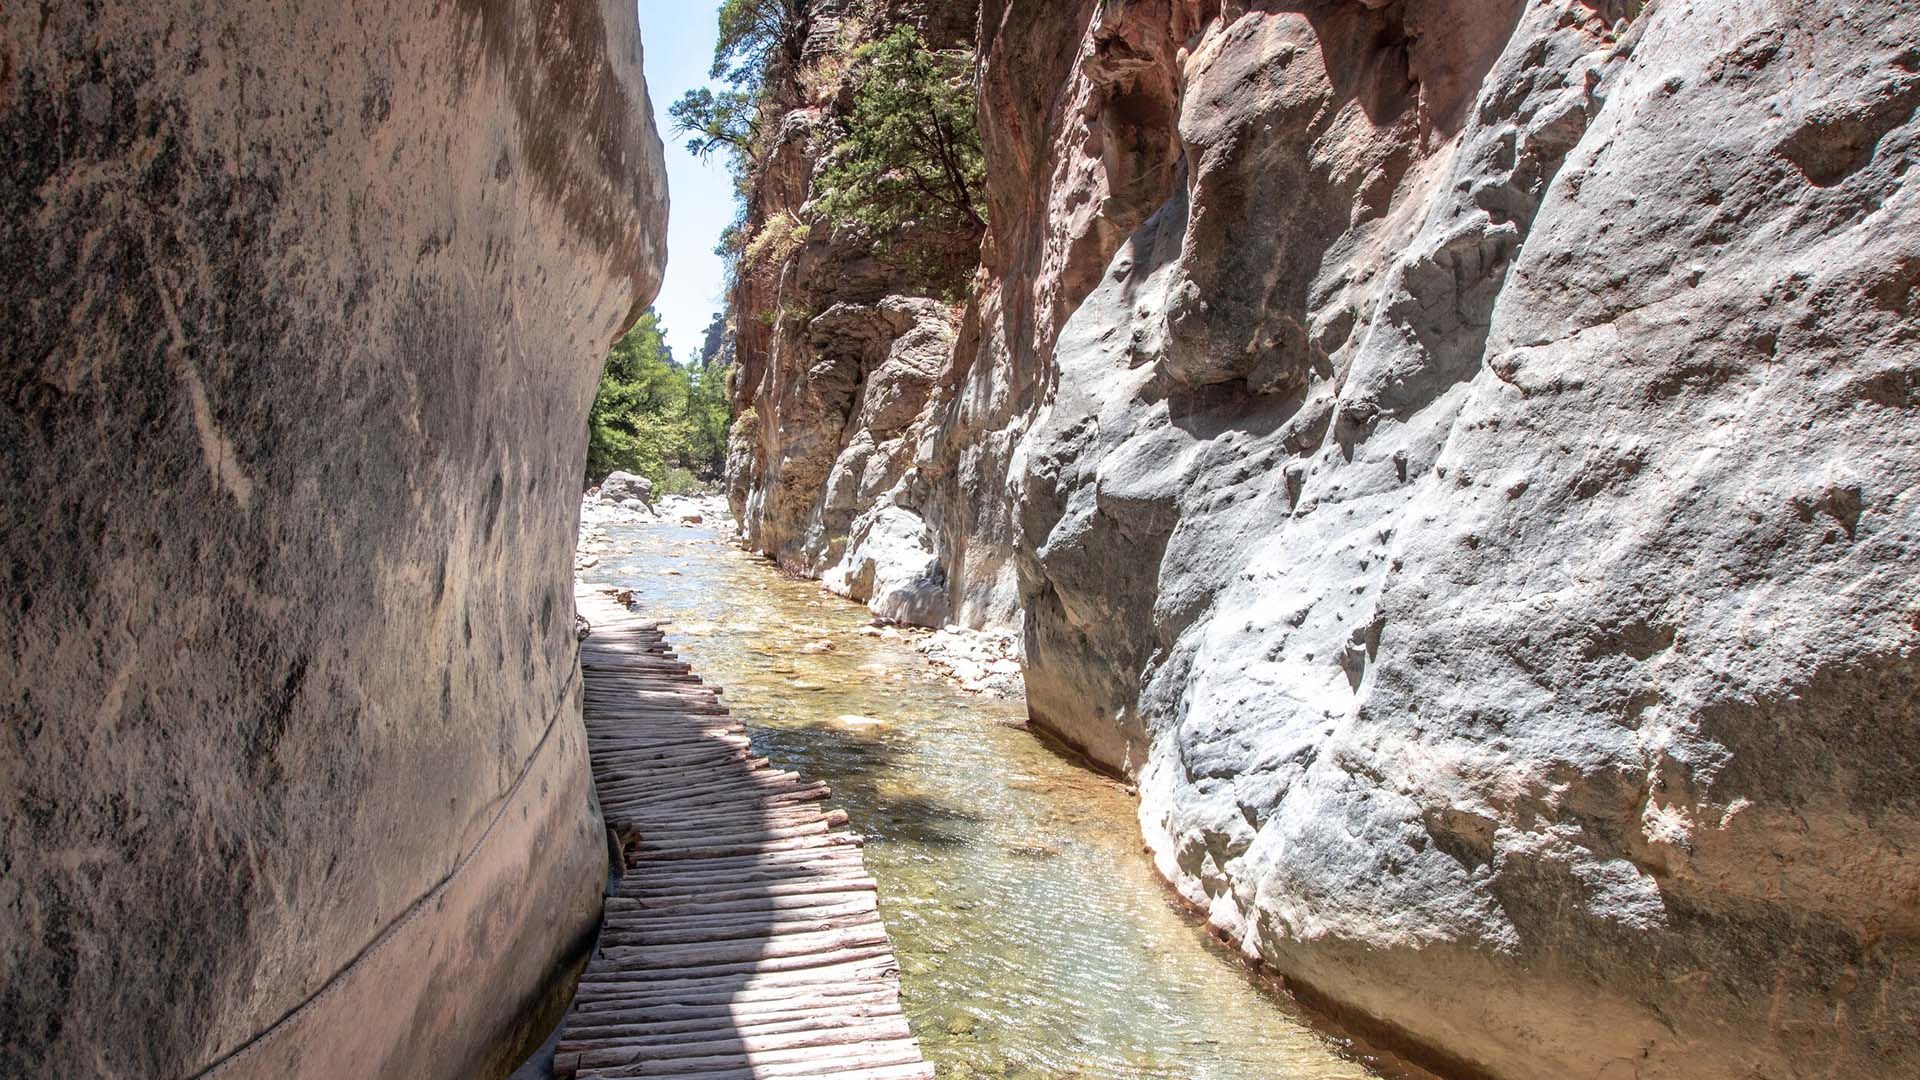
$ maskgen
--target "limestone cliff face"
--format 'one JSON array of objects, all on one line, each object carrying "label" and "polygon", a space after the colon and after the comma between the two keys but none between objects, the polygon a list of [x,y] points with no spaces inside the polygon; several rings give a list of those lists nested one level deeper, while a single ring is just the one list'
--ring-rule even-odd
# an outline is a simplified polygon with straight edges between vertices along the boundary
[{"label": "limestone cliff face", "polygon": [[[750,194],[747,222],[756,242],[731,298],[737,324],[735,405],[741,415],[730,453],[730,497],[749,545],[894,619],[938,626],[947,616],[949,583],[935,552],[939,539],[923,515],[933,481],[918,465],[919,445],[938,425],[929,409],[950,362],[961,312],[932,276],[878,258],[871,238],[808,226],[816,176],[836,139],[849,96],[847,57],[854,49],[906,23],[936,48],[967,47],[975,22],[972,3],[821,1],[811,6],[798,71],[774,70],[773,145]],[[963,230],[921,238],[970,264],[979,235]]]},{"label": "limestone cliff face", "polygon": [[1502,1077],[1879,1077],[1920,1072],[1920,790],[1915,723],[1920,465],[1920,202],[1909,173],[1920,145],[1920,12],[1894,0],[1838,5],[1749,0],[1333,0],[1278,2],[984,0],[978,50],[992,213],[977,288],[915,440],[916,507],[953,619],[1023,624],[1032,717],[1141,783],[1143,830],[1167,876],[1217,924],[1307,993],[1471,1070]]},{"label": "limestone cliff face", "polygon": [[[1497,1076],[1884,1076],[1920,1068],[1915,748],[1916,304],[1915,146],[1920,16],[1894,3],[1834,8],[1726,0],[1648,4],[1465,2],[1107,8],[1067,34],[1089,58],[1121,41],[1177,133],[1179,176],[1122,244],[1085,240],[1100,275],[1040,355],[1037,413],[1010,457],[1034,718],[1140,778],[1143,827],[1164,871],[1243,946],[1323,997]],[[1054,177],[1094,166],[1077,115],[1059,124]],[[1062,281],[1095,280],[1072,256],[1054,260]]]},{"label": "limestone cliff face", "polygon": [[666,201],[632,3],[568,3],[178,4],[74,3],[0,8],[0,326],[0,543],[7,569],[0,654],[0,1074],[93,1076],[482,1076],[496,1073],[539,1028],[596,921],[606,853],[579,730],[569,571],[586,410],[607,345],[658,288]]}]

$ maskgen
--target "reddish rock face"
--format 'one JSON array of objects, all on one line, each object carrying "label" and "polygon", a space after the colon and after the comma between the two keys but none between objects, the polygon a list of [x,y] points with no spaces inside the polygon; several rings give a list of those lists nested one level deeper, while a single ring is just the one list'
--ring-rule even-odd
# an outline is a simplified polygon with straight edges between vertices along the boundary
[{"label": "reddish rock face", "polygon": [[0,9],[0,301],[0,541],[9,575],[0,597],[6,718],[0,761],[0,1074],[25,1075],[228,1076],[481,1076],[497,1070],[539,1033],[596,920],[606,850],[579,733],[569,570],[587,408],[607,345],[656,290],[664,254],[665,191],[631,3],[553,4],[54,4]]},{"label": "reddish rock face", "polygon": [[[949,614],[949,586],[936,552],[938,523],[928,519],[934,477],[921,468],[920,444],[941,429],[944,415],[933,408],[952,361],[960,305],[937,275],[875,256],[871,238],[836,232],[815,221],[790,247],[747,262],[731,297],[737,325],[736,425],[729,454],[730,501],[748,546],[778,559],[786,569],[822,578],[833,590],[870,605],[876,614],[906,622],[942,626]],[[974,4],[907,0],[877,5],[840,0],[821,0],[809,8],[799,79],[783,67],[771,75],[778,134],[748,196],[747,226],[756,236],[808,222],[824,151],[835,144],[849,99],[847,53],[906,24],[937,48],[965,50],[972,42]],[[945,253],[944,261],[970,266],[980,241],[977,227],[928,227],[915,238],[924,250]]]}]

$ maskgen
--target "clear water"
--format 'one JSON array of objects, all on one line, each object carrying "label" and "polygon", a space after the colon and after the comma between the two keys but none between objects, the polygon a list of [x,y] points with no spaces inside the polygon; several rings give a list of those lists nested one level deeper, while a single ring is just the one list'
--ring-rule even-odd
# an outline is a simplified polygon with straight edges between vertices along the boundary
[{"label": "clear water", "polygon": [[943,1078],[1084,1078],[1088,1080],[1350,1080],[1403,1073],[1310,1025],[1177,908],[1140,847],[1133,799],[1122,786],[1067,759],[1023,729],[1024,706],[972,696],[944,683],[907,641],[861,635],[868,613],[731,546],[709,527],[609,527],[616,548],[584,577],[633,589],[640,612],[667,620],[670,639],[708,681],[718,683],[772,764],[827,781],[861,834],[903,972],[903,999],[915,1033]]}]

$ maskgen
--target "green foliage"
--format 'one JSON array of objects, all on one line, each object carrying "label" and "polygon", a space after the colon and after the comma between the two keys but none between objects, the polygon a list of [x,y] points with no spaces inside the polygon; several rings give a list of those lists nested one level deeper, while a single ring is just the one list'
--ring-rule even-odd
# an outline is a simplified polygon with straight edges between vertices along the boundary
[{"label": "green foliage", "polygon": [[718,357],[708,356],[699,367],[691,369],[687,405],[685,412],[687,427],[685,450],[680,459],[692,472],[704,480],[716,479],[725,473],[728,445],[728,435],[733,417],[729,384],[733,368],[721,362]]},{"label": "green foliage", "polygon": [[796,77],[814,0],[723,0],[718,13],[718,36],[710,76],[728,87],[717,92],[706,88],[690,90],[668,109],[677,133],[688,136],[687,149],[702,159],[719,149],[727,149],[736,180],[742,182],[758,157],[761,115],[768,91],[767,80],[771,72],[784,71],[790,80]]},{"label": "green foliage", "polygon": [[750,440],[757,437],[759,428],[759,420],[756,408],[749,406],[736,417],[732,430],[733,437]]},{"label": "green foliage", "polygon": [[739,87],[758,88],[768,72],[783,61],[788,67],[797,64],[810,18],[812,0],[724,0],[718,11],[718,36],[710,76]]},{"label": "green foliage", "polygon": [[610,352],[588,419],[587,481],[594,484],[616,469],[633,472],[655,481],[656,489],[669,494],[666,485],[680,475],[714,477],[725,471],[725,433],[732,418],[726,384],[731,369],[708,363],[691,366],[676,365],[661,333],[658,314],[650,308]]},{"label": "green foliage", "polygon": [[911,26],[902,25],[887,36],[857,49],[851,107],[845,119],[846,137],[837,145],[816,189],[816,212],[835,227],[853,227],[874,236],[881,249],[910,264],[940,257],[939,253],[914,250],[914,236],[976,232],[984,227],[984,163],[977,126],[971,59],[967,52],[933,52]]},{"label": "green foliage", "polygon": [[687,136],[687,151],[703,159],[724,151],[740,203],[740,214],[721,237],[716,253],[724,257],[729,290],[740,271],[748,239],[745,206],[752,182],[768,151],[764,122],[775,87],[768,82],[778,74],[780,86],[800,87],[802,51],[811,22],[813,0],[724,0],[718,11],[718,35],[710,76],[725,85],[718,91],[706,87],[689,91],[668,109],[677,135]]},{"label": "green foliage", "polygon": [[758,135],[758,108],[753,96],[743,90],[723,90],[717,94],[710,89],[702,88],[689,91],[668,108],[676,133],[688,136],[687,151],[703,160],[715,151],[724,148],[729,151],[736,166],[749,158]]},{"label": "green foliage", "polygon": [[806,243],[811,234],[811,227],[789,211],[771,217],[752,237],[741,252],[742,266],[750,273],[777,267],[786,261]]},{"label": "green foliage", "polygon": [[657,480],[655,490],[658,495],[683,495],[704,492],[710,485],[688,469],[678,466],[668,466],[665,470],[663,476]]},{"label": "green foliage", "polygon": [[722,232],[713,251],[722,261],[724,279],[727,291],[731,291],[732,285],[737,279],[745,259],[747,236],[743,208]]}]

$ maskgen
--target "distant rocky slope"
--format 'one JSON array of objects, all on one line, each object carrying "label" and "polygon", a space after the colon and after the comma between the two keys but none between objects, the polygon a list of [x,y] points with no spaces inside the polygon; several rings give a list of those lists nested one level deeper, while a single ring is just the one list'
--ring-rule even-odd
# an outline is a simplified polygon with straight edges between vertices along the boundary
[{"label": "distant rocky slope", "polygon": [[[1920,193],[1909,176],[1920,142],[1920,10],[1895,0],[1836,5],[1745,0],[1331,0],[1300,3],[983,1],[977,35],[991,216],[974,293],[942,364],[933,343],[895,351],[913,317],[861,336],[824,302],[789,315],[749,373],[812,411],[759,407],[757,446],[817,446],[805,471],[741,462],[733,481],[753,535],[817,573],[865,574],[842,550],[797,539],[855,521],[902,553],[870,577],[921,582],[894,617],[1023,626],[1032,718],[1141,784],[1143,830],[1165,873],[1214,923],[1317,1000],[1463,1071],[1502,1077],[1883,1077],[1920,1072],[1920,666],[1920,424]],[[893,445],[874,484],[840,484],[840,454]],[[848,341],[876,342],[858,363],[835,360]]]},{"label": "distant rocky slope", "polygon": [[[730,497],[748,544],[870,606],[887,617],[938,626],[947,616],[949,580],[935,554],[942,541],[919,511],[935,479],[916,466],[920,443],[937,425],[930,408],[953,354],[962,307],[933,275],[876,256],[871,236],[810,226],[743,266],[730,299],[735,318],[737,424],[729,468]],[[849,81],[857,72],[844,58],[896,26],[912,26],[932,48],[968,48],[977,14],[971,2],[816,0],[811,6],[796,76],[784,69],[769,73],[771,139],[749,196],[746,225],[753,236],[809,223],[819,175],[848,105]],[[918,243],[972,260],[979,232],[959,229],[921,237]]]},{"label": "distant rocky slope", "polygon": [[0,437],[0,688],[0,1075],[465,1078],[499,1074],[548,1019],[596,924],[606,860],[579,724],[569,565],[583,456],[584,418],[608,344],[656,292],[664,256],[665,186],[631,1],[284,4],[7,4],[0,15]]}]

